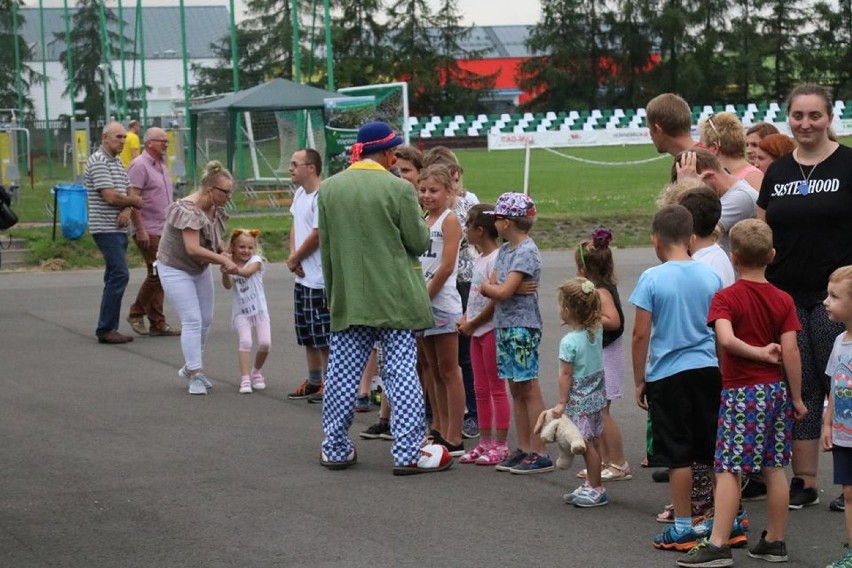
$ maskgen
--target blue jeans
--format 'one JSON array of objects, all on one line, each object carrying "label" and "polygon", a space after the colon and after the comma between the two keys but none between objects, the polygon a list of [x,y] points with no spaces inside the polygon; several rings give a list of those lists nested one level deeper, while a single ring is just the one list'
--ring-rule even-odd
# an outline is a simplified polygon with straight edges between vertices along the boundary
[{"label": "blue jeans", "polygon": [[100,335],[110,331],[118,329],[123,295],[129,280],[129,272],[126,260],[126,253],[128,245],[128,235],[124,232],[113,232],[109,233],[96,233],[91,236],[103,255],[105,262],[104,285],[96,334]]}]

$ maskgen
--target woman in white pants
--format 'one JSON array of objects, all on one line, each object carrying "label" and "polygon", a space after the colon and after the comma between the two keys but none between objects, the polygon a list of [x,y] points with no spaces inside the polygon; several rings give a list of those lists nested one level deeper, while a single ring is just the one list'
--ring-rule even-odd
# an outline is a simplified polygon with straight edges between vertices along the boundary
[{"label": "woman in white pants", "polygon": [[202,354],[213,316],[214,306],[213,281],[210,264],[220,265],[220,272],[234,274],[238,268],[229,255],[224,254],[224,221],[228,218],[223,206],[229,201],[234,184],[232,175],[217,161],[211,161],[206,166],[200,190],[175,202],[168,208],[166,222],[160,242],[157,257],[157,269],[166,296],[179,315],[182,327],[181,345],[185,363],[178,372],[181,377],[189,380],[189,394],[206,394],[212,384],[203,371]]}]

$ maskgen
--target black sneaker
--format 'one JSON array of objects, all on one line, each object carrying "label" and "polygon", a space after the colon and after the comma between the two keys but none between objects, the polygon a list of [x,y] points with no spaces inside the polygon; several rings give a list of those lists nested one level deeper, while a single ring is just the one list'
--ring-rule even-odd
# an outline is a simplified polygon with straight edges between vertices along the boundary
[{"label": "black sneaker", "polygon": [[379,421],[363,431],[359,434],[361,438],[368,439],[379,439],[383,434],[388,433],[389,435],[390,429],[389,422],[381,421]]},{"label": "black sneaker", "polygon": [[456,445],[451,444],[439,435],[434,438],[434,443],[442,445],[447,449],[451,457],[457,457],[462,456],[465,452],[464,442],[463,441]]},{"label": "black sneaker", "polygon": [[805,506],[815,505],[819,503],[819,496],[817,490],[813,488],[804,488],[804,480],[794,476],[791,480],[790,486],[789,509],[793,510],[797,510],[801,509]]},{"label": "black sneaker", "polygon": [[518,448],[508,456],[499,464],[494,468],[498,471],[508,471],[519,464],[526,459],[528,455],[522,450]]},{"label": "black sneaker", "polygon": [[753,558],[762,559],[771,562],[788,562],[788,556],[785,541],[780,541],[768,542],[765,538],[768,531],[763,531],[759,541],[756,545],[748,550],[748,555]]},{"label": "black sneaker", "polygon": [[845,512],[845,503],[844,496],[841,494],[840,496],[830,502],[829,507],[831,511],[841,512]]},{"label": "black sneaker", "polygon": [[749,475],[743,476],[743,485],[741,495],[742,501],[752,501],[767,500],[767,489],[765,484],[763,481]]},{"label": "black sneaker", "polygon": [[716,547],[705,538],[700,541],[685,555],[679,558],[676,562],[677,566],[690,567],[718,567],[733,566],[732,552],[730,546],[724,545],[720,547]]},{"label": "black sneaker", "polygon": [[321,391],[322,385],[314,385],[306,380],[292,392],[287,395],[288,399],[294,400],[301,399],[306,399],[316,393]]}]

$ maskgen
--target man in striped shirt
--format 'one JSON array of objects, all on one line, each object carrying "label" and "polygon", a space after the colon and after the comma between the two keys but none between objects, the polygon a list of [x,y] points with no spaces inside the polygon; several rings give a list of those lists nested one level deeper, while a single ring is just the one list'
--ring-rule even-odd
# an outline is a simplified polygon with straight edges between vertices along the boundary
[{"label": "man in striped shirt", "polygon": [[105,263],[104,285],[96,333],[99,343],[112,344],[121,344],[129,342],[134,338],[118,333],[119,320],[123,295],[129,280],[129,272],[126,260],[128,241],[127,227],[130,221],[132,208],[142,208],[142,197],[135,192],[130,192],[130,185],[126,171],[119,157],[126,139],[126,131],[119,122],[110,122],[104,127],[101,147],[89,157],[84,179],[87,190],[89,210],[89,231],[104,257]]}]

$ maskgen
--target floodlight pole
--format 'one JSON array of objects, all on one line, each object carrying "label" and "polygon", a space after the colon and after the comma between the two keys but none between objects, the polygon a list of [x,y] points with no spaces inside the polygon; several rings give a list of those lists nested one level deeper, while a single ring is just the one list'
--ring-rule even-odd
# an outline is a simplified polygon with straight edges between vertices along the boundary
[{"label": "floodlight pole", "polygon": [[[49,121],[48,88],[48,81],[43,81],[45,109],[45,122],[46,128],[45,147],[47,156],[48,175],[49,179],[53,177],[51,149],[52,136]],[[46,52],[45,31],[43,5],[43,0],[39,0],[40,33],[41,37],[41,51],[43,76],[47,78],[46,59]]]},{"label": "floodlight pole", "polygon": [[294,82],[301,83],[301,60],[300,45],[299,22],[299,16],[298,12],[299,4],[298,0],[291,0],[292,22],[292,32],[293,42],[292,46],[293,56],[293,67],[292,72]]},{"label": "floodlight pole", "polygon": [[182,43],[183,78],[184,86],[185,121],[190,128],[186,130],[187,142],[187,146],[189,150],[189,174],[194,180],[196,175],[195,164],[194,142],[192,138],[191,121],[191,116],[190,111],[191,107],[188,76],[187,52],[186,33],[186,22],[184,0],[180,0],[179,6],[180,10],[181,37]]},{"label": "floodlight pole", "polygon": [[74,77],[73,60],[73,51],[71,43],[70,22],[70,16],[68,10],[68,0],[64,0],[63,4],[63,8],[65,28],[66,61],[67,73],[71,106],[71,110],[72,124],[76,119],[76,93]]},{"label": "floodlight pole", "polygon": [[136,13],[136,24],[135,37],[138,38],[140,58],[141,74],[141,91],[142,121],[146,126],[148,123],[147,95],[146,74],[146,62],[144,36],[144,28],[142,12],[142,0],[137,0]]},{"label": "floodlight pole", "polygon": [[[239,73],[238,62],[239,64],[237,30],[235,18],[235,4],[234,0],[230,0],[230,35],[232,62],[233,74],[232,73],[233,91],[236,94],[240,88]],[[236,171],[238,179],[242,177],[243,161],[242,134],[242,115],[237,112],[236,119],[236,131],[235,135],[236,147]]]},{"label": "floodlight pole", "polygon": [[14,48],[16,75],[17,104],[19,116],[23,117],[23,95],[22,76],[20,48],[20,41],[18,27],[18,6],[17,2],[12,2],[12,33]]},{"label": "floodlight pole", "polygon": [[335,88],[332,43],[331,29],[330,6],[330,0],[324,0],[325,40],[326,46],[327,75],[328,79],[327,84],[328,90],[333,92]]},{"label": "floodlight pole", "polygon": [[[119,37],[120,44],[120,56],[122,77],[120,99],[120,106],[122,118],[127,118],[127,102],[126,79],[125,45],[124,27],[125,23],[123,17],[123,5],[122,0],[117,0],[120,38]],[[119,98],[117,95],[117,102]]]}]

